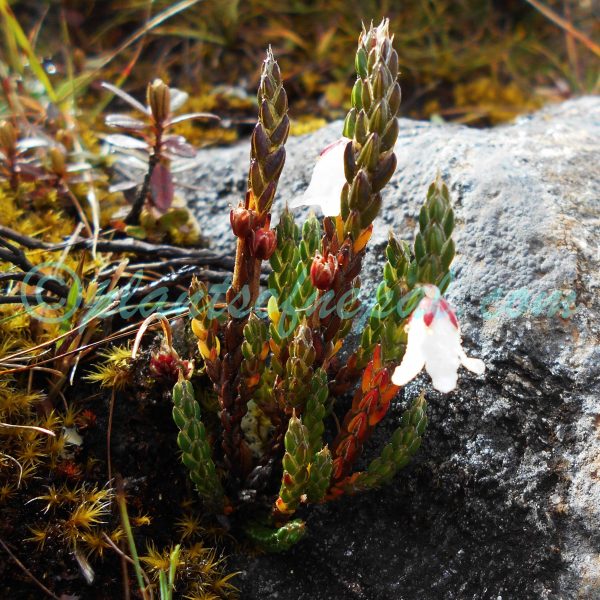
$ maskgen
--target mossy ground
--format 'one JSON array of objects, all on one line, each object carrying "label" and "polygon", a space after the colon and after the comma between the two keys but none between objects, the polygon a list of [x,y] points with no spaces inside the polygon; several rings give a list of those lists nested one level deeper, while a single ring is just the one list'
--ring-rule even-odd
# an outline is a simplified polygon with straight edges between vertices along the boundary
[{"label": "mossy ground", "polygon": [[[38,309],[33,302],[27,307],[17,302],[0,305],[0,452],[0,539],[37,579],[55,593],[90,598],[120,597],[124,590],[122,561],[110,542],[125,550],[125,535],[115,502],[116,481],[123,483],[140,558],[150,576],[166,565],[166,552],[176,544],[181,543],[178,590],[196,598],[229,598],[235,593],[222,555],[228,545],[225,531],[202,518],[202,511],[179,460],[169,390],[174,381],[156,380],[148,370],[149,351],[145,351],[134,366],[130,358],[132,329],[120,344],[105,341],[128,324],[119,315],[82,327],[88,338],[67,333],[85,321],[84,312],[95,300],[92,281],[100,269],[120,262],[120,255],[75,250],[61,257],[60,252],[23,248],[24,258],[49,276],[58,262],[81,277],[84,306],[67,319],[59,319],[66,309]],[[0,196],[6,225],[13,231],[53,245],[76,231],[77,214],[51,186],[44,182],[19,182],[16,193],[6,182],[1,183]],[[30,576],[5,555],[0,571],[3,590],[13,598],[36,598],[40,591]],[[101,226],[109,229],[109,214],[124,205],[123,196],[110,194],[101,185],[97,187],[103,206]],[[19,280],[7,280],[2,293],[19,296]],[[18,269],[8,261],[0,262],[0,275],[9,276]],[[72,360],[85,339],[95,349]],[[72,386],[65,378],[78,362]],[[84,203],[83,186],[74,186],[74,191]],[[150,272],[149,281],[158,275]]]}]

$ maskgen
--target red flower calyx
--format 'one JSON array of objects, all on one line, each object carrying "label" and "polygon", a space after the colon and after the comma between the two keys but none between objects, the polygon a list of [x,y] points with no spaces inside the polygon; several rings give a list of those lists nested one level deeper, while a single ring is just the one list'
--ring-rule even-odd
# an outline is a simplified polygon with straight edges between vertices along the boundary
[{"label": "red flower calyx", "polygon": [[256,259],[263,260],[268,260],[274,252],[277,246],[277,241],[276,232],[269,228],[267,223],[267,227],[260,228],[252,233],[252,242],[251,246],[253,255]]},{"label": "red flower calyx", "polygon": [[338,270],[338,261],[331,253],[324,257],[317,253],[314,258],[311,266],[310,275],[313,285],[318,289],[324,291],[331,289]]},{"label": "red flower calyx", "polygon": [[253,211],[240,206],[230,211],[230,221],[232,230],[235,236],[244,239],[252,232],[254,228],[255,216]]}]

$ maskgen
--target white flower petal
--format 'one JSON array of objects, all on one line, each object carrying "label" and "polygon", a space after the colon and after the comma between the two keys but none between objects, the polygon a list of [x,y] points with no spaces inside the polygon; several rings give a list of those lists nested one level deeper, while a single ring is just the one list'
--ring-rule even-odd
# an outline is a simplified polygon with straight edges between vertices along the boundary
[{"label": "white flower petal", "polygon": [[431,378],[433,387],[444,394],[455,389],[457,384],[457,373],[461,364],[474,373],[482,374],[486,368],[482,360],[467,357],[462,347],[460,330],[453,311],[434,286],[428,286],[425,290],[426,294],[413,313],[408,325],[408,339],[406,353],[400,366],[396,368],[391,380],[395,385],[404,385],[415,377],[424,366]]},{"label": "white flower petal", "polygon": [[342,138],[325,149],[317,161],[308,187],[303,196],[291,203],[291,207],[319,205],[325,216],[337,216],[340,212],[340,198],[342,189],[345,182],[344,163],[343,158],[346,146],[350,139]]},{"label": "white flower petal", "polygon": [[396,367],[392,376],[392,382],[398,386],[403,386],[415,378],[420,372],[425,364],[425,361],[421,352],[417,351],[410,354],[406,352],[400,365]]},{"label": "white flower petal", "polygon": [[460,360],[462,365],[470,371],[478,375],[482,375],[485,371],[485,366],[484,362],[480,359],[468,357],[465,353],[461,348]]},{"label": "white flower petal", "polygon": [[442,393],[448,393],[452,391],[456,388],[458,378],[457,371],[450,369],[443,373],[433,373],[427,370],[431,377],[433,387],[438,391]]},{"label": "white flower petal", "polygon": [[401,363],[394,371],[392,378],[392,382],[398,386],[403,386],[416,377],[425,365],[425,356],[423,350],[424,337],[428,335],[426,327],[422,319],[412,319],[409,323],[407,348]]},{"label": "white flower petal", "polygon": [[431,378],[433,387],[441,392],[446,393],[454,389],[457,382],[457,371],[460,365],[459,353],[460,349],[460,334],[446,315],[437,313],[429,330],[423,349],[426,361],[425,367]]}]

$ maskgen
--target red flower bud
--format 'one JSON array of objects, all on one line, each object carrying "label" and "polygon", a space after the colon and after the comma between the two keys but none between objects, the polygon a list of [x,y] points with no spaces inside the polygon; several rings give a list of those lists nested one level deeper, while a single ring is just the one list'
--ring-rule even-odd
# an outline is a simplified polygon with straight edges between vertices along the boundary
[{"label": "red flower bud", "polygon": [[230,221],[232,230],[235,236],[240,238],[244,238],[252,231],[254,220],[254,216],[253,212],[240,206],[230,211]]},{"label": "red flower bud", "polygon": [[177,361],[176,357],[169,353],[164,353],[160,352],[152,355],[150,362],[149,369],[151,374],[154,378],[171,380],[172,379],[176,380],[177,376]]},{"label": "red flower bud", "polygon": [[334,281],[338,268],[338,264],[336,258],[329,253],[326,258],[318,254],[314,258],[311,267],[310,274],[313,285],[320,290],[326,291],[330,289]]},{"label": "red flower bud", "polygon": [[158,379],[166,381],[170,383],[177,381],[180,370],[185,379],[189,379],[193,372],[193,362],[185,360],[180,360],[178,356],[168,351],[161,350],[161,351],[153,353],[150,360],[149,369],[151,375],[154,379]]},{"label": "red flower bud", "polygon": [[261,260],[268,260],[276,249],[277,245],[277,238],[274,230],[267,228],[261,228],[253,233],[252,242],[252,251],[255,258]]}]

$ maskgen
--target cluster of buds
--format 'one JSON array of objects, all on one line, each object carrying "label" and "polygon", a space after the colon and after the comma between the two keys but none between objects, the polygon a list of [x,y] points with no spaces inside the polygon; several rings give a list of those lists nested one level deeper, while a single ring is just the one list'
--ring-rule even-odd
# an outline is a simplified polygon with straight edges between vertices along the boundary
[{"label": "cluster of buds", "polygon": [[276,232],[270,228],[270,217],[269,213],[260,225],[260,219],[254,210],[241,206],[230,211],[230,222],[232,230],[235,236],[242,240],[246,241],[247,247],[250,251],[252,256],[258,260],[269,260],[277,246],[277,239]]},{"label": "cluster of buds", "polygon": [[245,239],[254,231],[255,213],[251,210],[240,206],[230,211],[230,223],[233,234],[238,238]]},{"label": "cluster of buds", "polygon": [[[284,145],[289,133],[289,119],[287,115],[287,96],[283,86],[280,71],[270,49],[263,66],[258,94],[259,118],[251,139],[251,159],[248,177],[248,189],[244,202],[230,212],[230,218],[233,234],[247,243],[242,247],[258,260],[269,260],[276,247],[276,233],[270,229],[270,212],[279,178],[284,165],[286,153]],[[238,271],[243,265],[235,264]]]},{"label": "cluster of buds", "polygon": [[[349,320],[343,318],[343,314],[351,314],[357,303],[355,295],[351,293],[352,288],[358,288],[360,281],[358,277],[361,267],[364,247],[371,233],[372,226],[368,227],[354,242],[349,236],[340,243],[339,236],[339,229],[332,219],[325,218],[324,223],[324,233],[321,244],[323,256],[327,258],[328,268],[324,275],[335,265],[334,274],[331,283],[327,288],[319,289],[319,297],[316,304],[322,302],[326,293],[334,292],[330,303],[338,307],[344,304],[343,311],[339,309],[320,316],[320,329],[326,344],[340,340],[347,332],[345,327],[350,324]],[[357,253],[354,249],[357,243],[362,244],[363,250]],[[339,217],[336,221],[338,226],[342,225]],[[316,270],[321,272],[321,265],[317,265]]]},{"label": "cluster of buds", "polygon": [[[270,212],[279,179],[286,157],[284,144],[288,137],[290,124],[287,114],[288,103],[279,68],[270,49],[263,66],[258,94],[259,118],[251,139],[251,159],[248,177],[248,189],[244,202],[230,212],[230,220],[233,233],[239,238],[234,287],[239,287],[243,283],[253,283],[258,277],[255,264],[248,262],[249,258],[259,261],[271,259],[277,245],[277,233],[270,228]],[[256,286],[250,285],[253,291]]]}]

